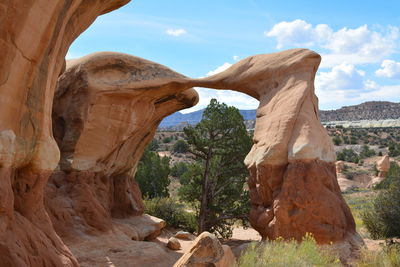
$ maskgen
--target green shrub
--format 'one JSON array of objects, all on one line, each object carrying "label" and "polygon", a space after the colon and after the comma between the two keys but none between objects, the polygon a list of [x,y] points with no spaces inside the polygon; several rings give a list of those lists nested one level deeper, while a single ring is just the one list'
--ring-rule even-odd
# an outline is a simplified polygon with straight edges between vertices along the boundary
[{"label": "green shrub", "polygon": [[161,197],[165,197],[169,196],[168,187],[170,183],[169,175],[170,171],[169,162],[171,160],[167,157],[160,157],[157,153],[153,152],[146,148],[139,162],[135,178],[138,183],[143,196],[150,198]]},{"label": "green shrub", "polygon": [[360,153],[360,158],[367,158],[373,156],[377,155],[376,154],[375,150],[371,149],[370,148],[368,145],[364,145],[362,148],[361,152]]},{"label": "green shrub", "polygon": [[282,267],[331,266],[342,266],[338,258],[319,248],[315,240],[310,236],[306,236],[300,244],[296,241],[286,241],[280,240],[265,242],[263,245],[257,246],[253,243],[238,260],[238,267],[262,267],[267,266]]},{"label": "green shrub", "polygon": [[172,140],[172,138],[170,137],[165,137],[162,139],[163,143],[170,143]]},{"label": "green shrub", "polygon": [[173,148],[173,152],[180,153],[185,153],[189,150],[189,146],[187,142],[181,139],[179,140],[174,144]]},{"label": "green shrub", "polygon": [[188,164],[184,162],[177,162],[171,169],[171,176],[179,178],[188,170]]},{"label": "green shrub", "polygon": [[390,165],[390,167],[387,174],[385,179],[375,186],[375,189],[387,189],[391,186],[390,185],[396,182],[400,182],[400,166],[395,162],[391,162]]},{"label": "green shrub", "polygon": [[359,161],[359,157],[357,153],[352,149],[346,149],[346,148],[341,151],[342,152],[337,152],[337,160],[340,160],[349,162],[358,163]]},{"label": "green shrub", "polygon": [[168,226],[185,230],[192,233],[196,232],[197,223],[195,214],[186,210],[184,205],[176,201],[171,198],[155,198],[151,199],[144,199],[145,211],[146,213],[161,219],[165,220]]},{"label": "green shrub", "polygon": [[400,237],[400,182],[397,180],[390,185],[388,189],[381,191],[376,198],[372,203],[370,207],[366,208],[361,214],[364,224],[370,233],[372,238],[375,239],[383,238]]}]

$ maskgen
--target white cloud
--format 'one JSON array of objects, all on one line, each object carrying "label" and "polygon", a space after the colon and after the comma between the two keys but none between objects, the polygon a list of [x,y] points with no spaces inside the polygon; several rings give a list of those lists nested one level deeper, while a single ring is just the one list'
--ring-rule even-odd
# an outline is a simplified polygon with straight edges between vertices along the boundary
[{"label": "white cloud", "polygon": [[184,29],[167,29],[166,32],[167,34],[173,36],[177,36],[175,37],[187,34],[187,31]]},{"label": "white cloud", "polygon": [[211,76],[224,71],[230,67],[232,66],[232,64],[227,62],[222,65],[218,67],[214,70],[210,71],[205,75],[207,76]]},{"label": "white cloud", "polygon": [[295,47],[302,46],[319,48],[323,58],[321,67],[332,67],[339,64],[344,61],[354,64],[374,63],[378,63],[384,58],[389,56],[395,52],[398,45],[397,41],[399,38],[399,28],[390,26],[380,32],[370,30],[366,24],[357,28],[351,29],[345,27],[335,31],[325,24],[319,24],[315,26],[304,21],[298,19],[290,22],[281,22],[273,26],[271,30],[264,33],[268,37],[272,37],[276,38],[278,50],[284,47]]},{"label": "white cloud", "polygon": [[332,30],[328,25],[324,24],[320,24],[313,28],[311,24],[299,19],[289,22],[282,22],[275,24],[271,30],[263,33],[268,37],[275,37],[277,40],[277,48],[280,49],[285,46],[312,46],[316,43],[321,42],[325,39],[332,35]]},{"label": "white cloud", "polygon": [[255,109],[258,107],[259,101],[245,94],[229,90],[220,90],[204,88],[195,88],[199,95],[200,99],[198,104],[194,107],[187,109],[181,112],[186,113],[196,111],[205,108],[209,103],[212,98],[216,98],[219,102],[223,102],[230,106],[234,106],[240,109]]},{"label": "white cloud", "polygon": [[356,69],[354,65],[349,64],[345,63],[341,63],[343,64],[333,67],[330,72],[320,72],[316,77],[315,84],[317,88],[322,88],[322,90],[327,90],[331,91],[340,90],[356,90],[364,88],[364,79],[365,73],[362,71]]},{"label": "white cloud", "polygon": [[239,56],[235,55],[232,57],[234,61],[237,61],[241,58]]},{"label": "white cloud", "polygon": [[356,68],[354,65],[343,63],[342,64],[334,67],[329,72],[320,72],[316,77],[315,81],[316,93],[319,98],[320,106],[321,109],[329,109],[338,108],[347,105],[358,104],[362,102],[378,100],[395,101],[400,101],[400,86],[382,86],[367,78],[365,72]]},{"label": "white cloud", "polygon": [[389,78],[400,78],[400,62],[397,62],[393,60],[384,60],[381,65],[381,68],[376,71],[375,73],[377,76]]}]

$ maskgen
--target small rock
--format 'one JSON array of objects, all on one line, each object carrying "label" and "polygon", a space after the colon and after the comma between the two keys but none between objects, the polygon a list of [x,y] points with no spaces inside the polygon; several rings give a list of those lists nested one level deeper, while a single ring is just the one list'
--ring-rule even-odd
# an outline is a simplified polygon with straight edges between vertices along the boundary
[{"label": "small rock", "polygon": [[170,237],[172,238],[169,238],[167,245],[167,247],[173,250],[177,250],[181,249],[181,245],[179,241],[179,240],[174,237]]},{"label": "small rock", "polygon": [[174,236],[177,238],[181,239],[185,239],[190,240],[191,238],[191,233],[183,231],[178,231]]}]

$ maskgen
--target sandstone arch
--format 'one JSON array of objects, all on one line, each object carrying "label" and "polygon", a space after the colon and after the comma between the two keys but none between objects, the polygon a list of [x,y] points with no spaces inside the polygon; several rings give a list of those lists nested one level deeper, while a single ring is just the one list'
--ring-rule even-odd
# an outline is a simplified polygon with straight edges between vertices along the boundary
[{"label": "sandstone arch", "polygon": [[[77,261],[55,232],[44,206],[44,190],[48,178],[58,166],[48,186],[46,203],[53,220],[58,220],[54,205],[65,208],[59,215],[64,218],[58,226],[60,234],[65,228],[75,232],[76,223],[67,215],[76,214],[82,218],[81,226],[101,230],[107,228],[110,218],[133,215],[142,213],[140,195],[131,179],[140,153],[162,117],[178,109],[192,105],[196,102],[196,93],[188,88],[199,86],[234,90],[246,93],[260,100],[254,146],[246,161],[251,173],[250,185],[253,208],[250,218],[254,227],[265,237],[274,238],[278,236],[299,238],[306,232],[312,232],[320,243],[345,241],[352,242],[357,239],[351,214],[340,195],[334,173],[332,146],[318,121],[317,102],[314,92],[313,79],[320,60],[318,55],[308,50],[291,50],[275,54],[254,56],[241,61],[224,72],[205,79],[189,79],[159,65],[139,60],[141,64],[150,66],[150,71],[140,73],[141,81],[124,79],[122,83],[110,83],[101,75],[94,81],[89,80],[86,100],[94,102],[93,108],[100,114],[105,110],[103,106],[115,100],[123,107],[130,107],[124,97],[138,96],[133,91],[140,92],[140,110],[150,109],[153,113],[142,121],[147,127],[131,123],[131,117],[126,117],[133,109],[120,110],[117,106],[111,111],[121,115],[122,131],[111,134],[116,138],[100,152],[93,149],[102,139],[93,138],[93,125],[106,132],[108,128],[85,111],[89,102],[82,102],[82,106],[73,107],[59,95],[54,111],[55,136],[62,150],[62,159],[59,166],[59,150],[53,138],[51,118],[54,90],[58,78],[64,66],[64,57],[72,41],[100,15],[126,4],[130,0],[81,0],[59,1],[37,0],[11,0],[0,2],[0,222],[0,264],[8,266],[78,266]],[[61,191],[74,185],[80,178],[87,184],[80,184],[71,199],[78,199],[77,204],[70,209],[56,199],[58,193],[68,198],[70,191]],[[84,88],[80,69],[74,69],[77,79],[72,82],[73,88],[63,92],[63,86],[69,87],[60,80],[60,89],[66,98],[74,100],[74,88]],[[98,208],[86,214],[78,210],[90,208],[92,204],[80,205],[79,197],[92,194],[89,199]],[[134,148],[136,152],[133,156],[125,151]],[[107,197],[105,201],[100,201],[96,194]],[[73,75],[71,66],[64,75]],[[65,112],[76,108],[77,114]],[[95,56],[98,61],[106,54]],[[331,209],[335,209],[336,216],[332,216]],[[111,68],[118,68],[120,61]],[[100,68],[99,73],[106,71]]]},{"label": "sandstone arch", "polygon": [[[317,98],[314,93],[314,77],[320,61],[320,55],[306,49],[294,49],[277,53],[252,56],[237,63],[227,70],[214,76],[201,79],[190,79],[170,71],[160,72],[165,67],[132,56],[108,52],[91,55],[73,63],[61,77],[55,100],[55,121],[59,113],[64,115],[63,122],[70,126],[65,133],[67,140],[59,142],[62,153],[61,168],[72,168],[74,172],[82,173],[92,170],[100,170],[103,175],[118,174],[129,170],[133,173],[140,154],[136,153],[131,157],[127,154],[117,161],[112,155],[116,147],[112,145],[103,146],[104,153],[91,147],[90,142],[99,138],[105,142],[104,136],[96,136],[85,130],[98,131],[102,129],[102,121],[109,121],[108,114],[96,110],[97,106],[108,102],[99,96],[106,94],[110,97],[131,94],[137,99],[152,96],[153,103],[163,102],[164,107],[173,106],[167,101],[175,101],[176,93],[183,102],[176,109],[192,105],[198,100],[190,87],[199,86],[221,89],[231,89],[251,95],[260,101],[257,116],[253,147],[246,159],[250,174],[249,184],[252,204],[250,219],[252,226],[265,238],[274,239],[278,237],[300,239],[308,232],[312,233],[320,244],[345,241],[356,247],[359,240],[351,212],[341,196],[336,177],[333,144],[319,121]],[[131,129],[130,135],[125,130],[115,135],[108,135],[112,140],[116,140],[136,151],[143,151],[144,145],[137,143],[139,139],[129,139],[135,131],[148,138],[142,141],[148,142],[165,112],[157,119],[143,115],[147,120],[146,125],[153,121],[150,128],[143,128],[142,122],[135,125],[127,124],[115,129]],[[77,127],[72,126],[77,115],[86,114],[79,109],[88,103],[92,106],[86,120],[77,120],[82,124],[79,133],[71,134]],[[85,100],[79,107],[73,104],[68,106],[61,103],[72,103],[71,99],[80,94],[89,95],[92,100]],[[146,109],[152,112],[150,106],[136,106],[141,111]],[[91,113],[96,114],[90,122]],[[68,155],[72,163],[68,165]],[[155,100],[156,96],[164,100]],[[135,106],[128,112],[134,112]],[[75,148],[71,148],[71,144],[76,144]],[[109,105],[107,111],[113,108]]]}]

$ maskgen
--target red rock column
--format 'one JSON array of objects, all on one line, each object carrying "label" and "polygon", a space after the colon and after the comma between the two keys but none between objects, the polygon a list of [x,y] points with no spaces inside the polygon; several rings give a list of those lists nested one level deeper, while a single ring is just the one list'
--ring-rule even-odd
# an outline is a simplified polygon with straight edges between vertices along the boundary
[{"label": "red rock column", "polygon": [[55,85],[64,65],[64,59],[71,42],[94,21],[97,16],[126,4],[129,0],[73,0],[69,1],[53,0],[9,0],[0,2],[0,190],[1,194],[0,215],[0,266],[77,266],[77,262],[55,233],[43,205],[43,195],[44,187],[51,172],[57,166],[59,158],[59,150],[52,136],[51,115]]}]

